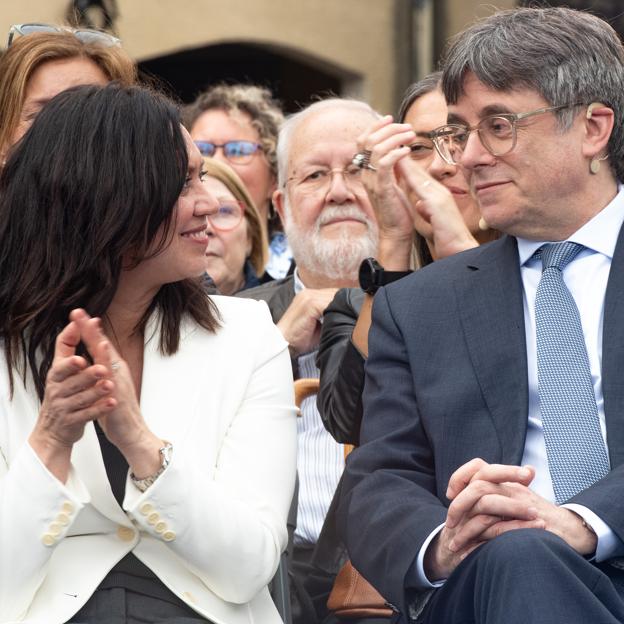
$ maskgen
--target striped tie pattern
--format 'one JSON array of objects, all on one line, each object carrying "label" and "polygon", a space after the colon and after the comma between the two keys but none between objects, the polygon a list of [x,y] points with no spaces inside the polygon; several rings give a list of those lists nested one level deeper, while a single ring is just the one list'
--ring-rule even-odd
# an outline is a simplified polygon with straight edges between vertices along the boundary
[{"label": "striped tie pattern", "polygon": [[599,418],[579,312],[574,300],[563,280],[562,271],[584,247],[571,242],[542,245],[535,255],[541,258],[543,268],[535,299],[539,398],[548,462],[557,504],[561,504],[609,473],[609,462],[601,432]]}]

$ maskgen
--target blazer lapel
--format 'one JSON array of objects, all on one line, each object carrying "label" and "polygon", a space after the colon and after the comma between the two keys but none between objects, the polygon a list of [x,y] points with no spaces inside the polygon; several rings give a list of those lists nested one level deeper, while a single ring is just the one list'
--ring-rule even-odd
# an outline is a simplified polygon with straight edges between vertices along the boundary
[{"label": "blazer lapel", "polygon": [[603,327],[602,354],[602,384],[607,434],[607,441],[612,469],[624,462],[624,304],[624,226],[620,231],[611,266],[605,297]]},{"label": "blazer lapel", "polygon": [[521,461],[526,435],[528,407],[528,386],[522,286],[516,242],[514,238],[506,236],[500,240],[485,247],[476,258],[472,257],[465,273],[455,282],[459,313],[465,337],[476,375],[499,437],[502,451],[501,463],[517,464]]}]

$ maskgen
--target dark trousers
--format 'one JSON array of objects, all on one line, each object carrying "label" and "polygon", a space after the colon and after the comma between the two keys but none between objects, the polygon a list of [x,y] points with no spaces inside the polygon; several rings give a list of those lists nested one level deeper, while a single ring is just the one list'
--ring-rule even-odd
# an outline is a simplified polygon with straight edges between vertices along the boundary
[{"label": "dark trousers", "polygon": [[533,529],[509,531],[479,547],[461,563],[442,587],[435,592],[418,621],[429,624],[619,624],[624,623],[624,572],[606,563],[595,565],[578,554],[561,539],[550,532]]},{"label": "dark trousers", "polygon": [[80,611],[69,620],[68,624],[209,624],[209,622],[191,609],[182,605],[178,605],[166,600],[144,595],[122,588],[110,588],[108,589],[98,589]]}]

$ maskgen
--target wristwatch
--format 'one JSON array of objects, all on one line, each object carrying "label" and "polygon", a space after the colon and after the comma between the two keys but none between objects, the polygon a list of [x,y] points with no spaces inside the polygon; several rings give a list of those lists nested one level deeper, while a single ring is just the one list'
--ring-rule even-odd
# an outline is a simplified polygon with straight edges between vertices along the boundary
[{"label": "wristwatch", "polygon": [[359,270],[359,280],[360,286],[367,294],[374,295],[379,288],[404,277],[412,273],[412,271],[386,271],[376,259],[372,258],[367,258],[361,264]]},{"label": "wristwatch", "polygon": [[130,477],[135,486],[142,492],[145,492],[157,479],[165,470],[170,463],[173,450],[172,444],[168,442],[165,442],[165,446],[159,449],[162,461],[161,466],[157,472],[149,476],[139,480],[131,471]]}]

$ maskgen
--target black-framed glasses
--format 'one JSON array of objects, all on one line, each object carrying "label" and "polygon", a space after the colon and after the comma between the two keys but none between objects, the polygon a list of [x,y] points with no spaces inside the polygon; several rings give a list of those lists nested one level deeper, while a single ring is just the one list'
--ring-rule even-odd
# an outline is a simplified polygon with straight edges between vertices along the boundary
[{"label": "black-framed glasses", "polygon": [[358,192],[363,189],[363,185],[361,177],[363,169],[351,163],[345,167],[332,169],[324,167],[318,167],[314,168],[309,171],[297,176],[292,176],[286,180],[286,183],[293,182],[296,188],[304,194],[313,194],[320,191],[327,192],[335,174],[341,174],[347,187],[353,192]]},{"label": "black-framed glasses", "polygon": [[118,38],[108,33],[92,29],[77,29],[66,27],[36,23],[27,23],[23,24],[12,25],[9,31],[8,37],[7,48],[10,47],[14,39],[20,36],[25,36],[36,33],[44,32],[48,33],[69,32],[82,42],[88,44],[98,44],[106,47],[121,46],[121,40]]},{"label": "black-framed glasses", "polygon": [[207,141],[196,140],[194,142],[203,156],[208,157],[213,157],[218,149],[222,149],[225,157],[228,161],[237,164],[246,164],[250,162],[255,154],[262,150],[262,144],[244,140],[236,140],[228,141],[222,144],[217,144]]},{"label": "black-framed glasses", "polygon": [[207,217],[214,229],[221,231],[226,231],[234,229],[239,225],[243,218],[245,210],[245,204],[233,200],[231,201],[223,201],[219,202],[217,211]]},{"label": "black-framed glasses", "polygon": [[468,126],[461,124],[448,124],[434,130],[433,142],[440,156],[449,164],[458,165],[468,140],[469,136],[473,131],[477,132],[484,148],[494,156],[502,156],[512,151],[517,143],[517,122],[533,116],[553,112],[582,105],[578,103],[542,108],[523,113],[503,113],[487,116],[473,126]]}]

